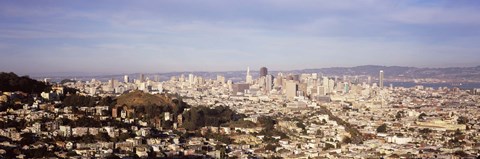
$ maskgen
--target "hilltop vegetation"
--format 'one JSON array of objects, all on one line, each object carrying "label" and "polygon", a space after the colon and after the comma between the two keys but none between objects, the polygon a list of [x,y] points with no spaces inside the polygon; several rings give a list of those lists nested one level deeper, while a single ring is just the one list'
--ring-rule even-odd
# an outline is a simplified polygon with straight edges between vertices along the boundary
[{"label": "hilltop vegetation", "polygon": [[[134,91],[122,95],[116,98],[84,96],[75,94],[66,97],[63,101],[64,106],[84,107],[85,106],[90,107],[98,105],[116,107],[124,107],[121,109],[134,109],[134,112],[131,117],[139,118],[146,121],[161,120],[162,127],[167,128],[171,128],[173,123],[178,120],[179,115],[183,115],[183,127],[189,130],[197,130],[205,126],[213,126],[217,127],[222,126],[227,126],[233,123],[237,125],[243,125],[241,119],[245,118],[245,115],[236,113],[236,112],[228,107],[223,106],[211,107],[200,106],[196,107],[191,107],[180,99],[166,95],[154,95],[140,91]],[[171,115],[171,120],[167,121],[164,120],[166,111]],[[254,127],[256,124],[247,122],[248,126],[246,127]]]},{"label": "hilltop vegetation", "polygon": [[38,94],[44,91],[49,91],[51,88],[51,86],[39,81],[35,80],[32,79],[27,76],[23,76],[19,77],[19,76],[12,72],[8,73],[2,72],[0,74],[0,91],[5,92],[12,92],[19,91],[27,93],[31,93]]},{"label": "hilltop vegetation", "polygon": [[160,95],[154,95],[147,93],[146,93],[139,91],[132,91],[132,92],[124,94],[116,98],[117,104],[117,105],[134,106],[142,106],[159,105],[163,105],[174,106],[174,104],[170,98]]},{"label": "hilltop vegetation", "polygon": [[[169,127],[172,123],[169,121],[163,121],[164,113],[168,112],[172,115],[173,121],[177,120],[179,114],[183,115],[184,127],[189,130],[197,130],[202,127],[207,126],[215,126],[217,127],[244,118],[244,114],[239,114],[227,107],[222,106],[214,107],[214,108],[202,106],[192,107],[185,103],[180,99],[173,98],[165,95],[154,95],[138,91],[134,91],[122,95],[116,98],[116,105],[129,107],[135,109],[135,116],[146,120],[157,119],[162,119],[162,125]],[[190,110],[186,111],[187,107]]]},{"label": "hilltop vegetation", "polygon": [[218,127],[222,125],[230,122],[237,121],[245,117],[245,115],[241,114],[237,114],[235,111],[230,109],[229,107],[219,106],[212,108],[201,106],[197,107],[195,107],[191,108],[188,112],[183,113],[185,121],[184,123],[184,127],[189,130],[195,130],[202,127],[207,126],[211,126]]}]

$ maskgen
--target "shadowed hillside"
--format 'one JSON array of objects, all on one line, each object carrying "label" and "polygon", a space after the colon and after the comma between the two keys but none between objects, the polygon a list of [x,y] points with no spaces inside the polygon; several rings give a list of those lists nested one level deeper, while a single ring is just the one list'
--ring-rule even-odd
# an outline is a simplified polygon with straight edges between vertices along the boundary
[{"label": "shadowed hillside", "polygon": [[32,79],[27,76],[18,77],[16,74],[11,72],[9,73],[1,72],[0,75],[0,91],[8,92],[21,91],[27,93],[34,93],[38,94],[44,91],[48,91],[50,88],[50,86],[42,82],[35,80]]}]

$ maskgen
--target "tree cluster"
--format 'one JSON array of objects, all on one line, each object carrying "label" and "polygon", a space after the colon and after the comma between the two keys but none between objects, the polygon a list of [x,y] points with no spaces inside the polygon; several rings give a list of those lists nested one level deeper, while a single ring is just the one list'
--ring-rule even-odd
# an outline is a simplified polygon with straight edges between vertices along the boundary
[{"label": "tree cluster", "polygon": [[275,119],[269,116],[262,116],[258,118],[258,122],[261,124],[264,129],[258,133],[261,135],[264,135],[264,137],[263,141],[269,143],[273,143],[277,141],[272,137],[275,136],[280,136],[282,140],[289,137],[283,132],[278,130],[274,127],[277,122]]},{"label": "tree cluster", "polygon": [[405,114],[407,114],[403,111],[398,111],[396,115],[395,116],[396,119],[400,119],[406,116]]},{"label": "tree cluster", "polygon": [[4,129],[9,128],[16,128],[18,132],[19,131],[26,128],[27,126],[27,121],[23,119],[18,121],[16,120],[12,120],[0,121],[0,128]]},{"label": "tree cluster", "polygon": [[5,137],[1,136],[0,137],[2,139],[21,146],[14,147],[8,146],[0,146],[0,149],[6,150],[6,153],[0,154],[0,158],[16,158],[21,154],[25,155],[25,158],[57,158],[57,157],[53,151],[48,151],[47,147],[43,146],[38,148],[23,149],[22,146],[28,146],[39,142],[43,142],[40,138],[40,137],[33,133],[23,133],[25,134],[21,134],[21,140],[16,142],[9,139]]},{"label": "tree cluster", "polygon": [[184,117],[184,127],[189,130],[196,130],[202,127],[207,126],[215,126],[217,127],[222,125],[223,124],[233,121],[237,121],[244,117],[244,115],[242,114],[238,114],[236,113],[228,107],[220,106],[216,107],[212,109],[208,107],[200,106],[198,107],[193,107],[188,111],[183,113]]},{"label": "tree cluster", "polygon": [[265,129],[272,130],[274,129],[274,125],[277,123],[276,120],[275,121],[272,117],[268,116],[262,116],[258,118],[258,121]]},{"label": "tree cluster", "polygon": [[97,98],[90,96],[74,95],[70,95],[72,96],[68,96],[63,100],[63,104],[66,106],[88,106],[92,107],[96,105]]},{"label": "tree cluster", "polygon": [[77,81],[70,79],[63,79],[60,83],[60,84],[64,84],[69,82],[73,82],[73,83]]},{"label": "tree cluster", "polygon": [[65,95],[68,94],[76,94],[79,90],[74,88],[66,87],[65,86],[63,91]]},{"label": "tree cluster", "polygon": [[468,118],[464,116],[461,116],[457,119],[457,123],[460,124],[466,124],[470,121],[469,120]]},{"label": "tree cluster", "polygon": [[138,106],[134,106],[135,110],[135,113],[137,117],[141,117],[147,120],[153,119],[166,112],[168,112],[172,114],[175,119],[178,115],[183,113],[186,108],[188,108],[188,105],[181,104],[179,105],[156,105]]}]

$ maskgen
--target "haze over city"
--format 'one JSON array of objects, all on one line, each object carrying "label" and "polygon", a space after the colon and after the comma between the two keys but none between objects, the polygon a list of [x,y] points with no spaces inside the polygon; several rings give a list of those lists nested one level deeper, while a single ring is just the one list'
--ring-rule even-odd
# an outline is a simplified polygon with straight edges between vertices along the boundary
[{"label": "haze over city", "polygon": [[15,1],[0,1],[0,71],[15,72],[21,74],[68,72],[88,72],[113,74],[143,72],[149,73],[179,71],[222,71],[245,70],[247,66],[255,69],[266,65],[272,70],[286,70],[345,66],[374,65],[429,67],[456,67],[477,66],[480,59],[480,30],[480,1],[445,1],[441,0],[411,1],[362,0],[358,1],[285,1],[281,0],[263,1],[97,1]]}]

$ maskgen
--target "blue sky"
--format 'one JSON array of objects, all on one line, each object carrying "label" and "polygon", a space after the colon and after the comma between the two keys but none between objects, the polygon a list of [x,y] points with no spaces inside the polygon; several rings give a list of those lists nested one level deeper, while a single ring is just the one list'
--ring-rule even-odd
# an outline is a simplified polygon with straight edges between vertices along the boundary
[{"label": "blue sky", "polygon": [[178,71],[213,71],[244,70],[248,66],[253,69],[265,66],[272,70],[290,70],[294,69],[365,65],[369,64],[426,67],[475,66],[480,65],[480,1],[471,0],[467,1],[459,0],[452,1],[434,0],[411,1],[407,0],[354,0],[350,1],[284,0],[253,0],[231,1],[218,0],[190,1],[175,0],[147,1],[142,0],[128,1],[121,0],[87,1],[80,0],[58,1],[41,0],[35,1],[11,0],[0,0],[0,71],[13,71],[21,74],[63,72],[126,73],[144,72],[148,73]]}]

